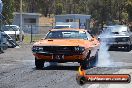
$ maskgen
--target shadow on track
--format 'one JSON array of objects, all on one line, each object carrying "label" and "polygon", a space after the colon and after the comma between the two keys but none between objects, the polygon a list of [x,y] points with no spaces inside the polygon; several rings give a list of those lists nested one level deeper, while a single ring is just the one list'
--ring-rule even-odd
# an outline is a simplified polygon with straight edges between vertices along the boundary
[{"label": "shadow on track", "polygon": [[41,69],[37,69],[36,67],[32,69],[41,70],[67,70],[78,71],[79,66],[64,66],[60,65],[54,66],[56,65],[50,65],[52,66],[48,66]]}]

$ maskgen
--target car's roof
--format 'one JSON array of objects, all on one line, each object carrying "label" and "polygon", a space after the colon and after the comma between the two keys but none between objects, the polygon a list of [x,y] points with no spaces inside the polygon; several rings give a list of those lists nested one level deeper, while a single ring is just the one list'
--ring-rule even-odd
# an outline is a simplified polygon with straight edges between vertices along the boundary
[{"label": "car's roof", "polygon": [[62,29],[52,29],[49,31],[69,31],[67,30],[72,31],[88,31],[84,29],[74,28],[64,28]]}]

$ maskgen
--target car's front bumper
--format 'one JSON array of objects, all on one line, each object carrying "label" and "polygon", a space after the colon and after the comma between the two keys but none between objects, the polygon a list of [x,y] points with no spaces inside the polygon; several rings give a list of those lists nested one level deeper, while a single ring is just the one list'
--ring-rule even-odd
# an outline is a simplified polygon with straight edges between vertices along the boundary
[{"label": "car's front bumper", "polygon": [[74,55],[76,54],[71,55],[73,54],[55,54],[41,53],[33,53],[34,56],[38,59],[39,59],[50,62],[79,62],[83,61],[86,57],[86,56],[82,54]]}]

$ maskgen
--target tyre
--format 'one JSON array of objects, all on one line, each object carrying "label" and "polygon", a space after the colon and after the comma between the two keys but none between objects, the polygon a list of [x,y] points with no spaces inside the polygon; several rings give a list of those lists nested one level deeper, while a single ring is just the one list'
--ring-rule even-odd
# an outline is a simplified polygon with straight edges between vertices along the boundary
[{"label": "tyre", "polygon": [[16,41],[19,41],[20,40],[19,35],[16,35]]},{"label": "tyre", "polygon": [[86,69],[91,68],[91,64],[90,55],[91,51],[86,58],[85,60],[80,63],[80,66],[82,66],[82,68],[86,70]]},{"label": "tyre", "polygon": [[129,45],[127,46],[126,47],[126,51],[130,51],[131,50],[131,46]]},{"label": "tyre", "polygon": [[86,60],[81,63],[80,63],[83,69],[87,69],[90,68],[95,67],[98,61],[98,50],[95,55],[95,56],[90,57],[86,59]]},{"label": "tyre", "polygon": [[4,53],[4,51],[2,46],[0,46],[0,53]]},{"label": "tyre", "polygon": [[9,47],[8,46],[7,44],[3,44],[6,46],[3,46],[3,50],[5,50]]},{"label": "tyre", "polygon": [[83,67],[81,68],[85,70],[89,68],[87,67],[91,67],[89,66],[90,64],[86,61],[84,61],[80,63],[80,66]]},{"label": "tyre", "polygon": [[[20,36],[18,34],[16,37],[16,41],[20,41]],[[22,35],[22,42],[24,39],[24,35]]]},{"label": "tyre", "polygon": [[42,60],[38,60],[35,56],[35,65],[37,69],[42,69],[44,66],[44,61]]},{"label": "tyre", "polygon": [[24,34],[22,37],[22,42],[24,39]]},{"label": "tyre", "polygon": [[96,66],[96,65],[98,61],[98,51],[97,51],[93,59],[92,67]]}]

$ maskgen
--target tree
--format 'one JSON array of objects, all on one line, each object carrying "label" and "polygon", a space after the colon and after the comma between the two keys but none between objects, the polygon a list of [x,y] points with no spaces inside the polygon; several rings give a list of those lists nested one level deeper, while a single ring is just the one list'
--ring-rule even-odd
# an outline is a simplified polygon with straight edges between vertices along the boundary
[{"label": "tree", "polygon": [[56,6],[56,15],[62,14],[63,6],[63,4],[61,3],[57,3]]},{"label": "tree", "polygon": [[3,12],[2,13],[8,23],[11,23],[13,18],[14,6],[14,0],[3,0]]},{"label": "tree", "polygon": [[[20,11],[19,7],[20,9],[20,0],[14,0],[14,10],[15,12],[19,12]],[[7,0],[7,1],[8,1],[9,0]]]},{"label": "tree", "polygon": [[131,23],[132,21],[132,1],[130,0],[128,0],[127,7],[128,19]]},{"label": "tree", "polygon": [[[23,7],[23,12],[35,12],[40,13],[47,17],[48,15],[53,14],[55,15],[60,14],[71,14],[69,13],[76,14],[88,14],[90,15],[96,20],[100,23],[107,23],[109,21],[118,20],[120,21],[124,19],[128,19],[130,21],[132,18],[132,0],[30,0],[30,3],[29,0],[23,0],[23,4],[22,4],[24,8]],[[7,20],[8,19],[12,19],[13,17],[12,12],[13,14],[13,11],[17,12],[21,12],[19,11],[20,5],[20,0],[3,0],[4,6],[3,10],[4,9],[3,13]],[[12,20],[8,21],[11,22],[11,21]]]}]

